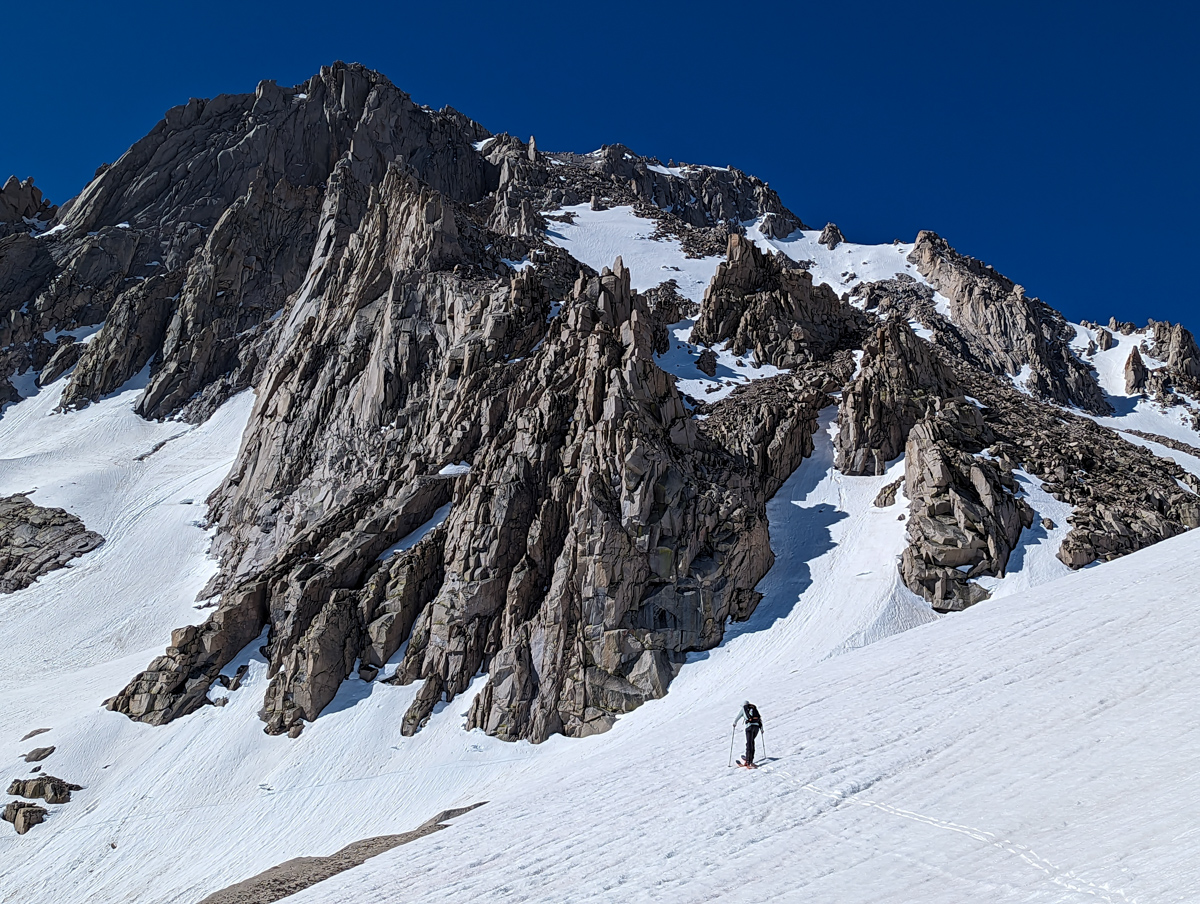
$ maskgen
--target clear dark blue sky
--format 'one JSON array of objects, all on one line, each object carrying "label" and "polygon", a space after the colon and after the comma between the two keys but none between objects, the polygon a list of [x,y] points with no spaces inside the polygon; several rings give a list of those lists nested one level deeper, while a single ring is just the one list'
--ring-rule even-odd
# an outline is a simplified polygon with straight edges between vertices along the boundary
[{"label": "clear dark blue sky", "polygon": [[8,78],[0,99],[0,178],[31,175],[55,203],[78,193],[100,163],[113,160],[157,122],[166,108],[195,96],[251,91],[262,77],[295,85],[332,60],[358,61],[380,70],[421,103],[455,106],[494,130],[536,136],[543,149],[583,150],[619,141],[644,154],[741,168],[768,180],[793,210],[814,227],[833,219],[852,241],[911,240],[921,227],[937,230],[962,251],[982,258],[1074,318],[1174,319],[1200,332],[1197,290],[1200,106],[1200,3],[915,2],[639,3],[320,2],[89,3],[11,0],[1,12]]}]

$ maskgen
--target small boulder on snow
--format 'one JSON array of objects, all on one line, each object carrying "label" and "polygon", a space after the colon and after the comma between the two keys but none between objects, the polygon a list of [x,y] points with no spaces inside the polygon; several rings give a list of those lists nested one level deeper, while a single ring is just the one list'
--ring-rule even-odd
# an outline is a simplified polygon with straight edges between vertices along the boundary
[{"label": "small boulder on snow", "polygon": [[30,798],[41,798],[50,804],[60,804],[69,802],[73,791],[82,790],[82,786],[69,782],[51,775],[44,775],[29,779],[18,779],[13,781],[8,788],[7,793],[14,796]]},{"label": "small boulder on snow", "polygon": [[880,490],[875,499],[873,504],[875,507],[884,508],[889,507],[894,504],[900,487],[903,481],[903,476],[886,485]]},{"label": "small boulder on snow", "polygon": [[45,808],[28,801],[17,800],[8,803],[0,817],[5,821],[12,823],[18,834],[25,834],[32,826],[43,822],[47,812]]},{"label": "small boulder on snow", "polygon": [[818,243],[826,246],[828,249],[833,250],[839,244],[845,241],[845,239],[839,228],[834,223],[828,222],[822,231],[818,239]]}]

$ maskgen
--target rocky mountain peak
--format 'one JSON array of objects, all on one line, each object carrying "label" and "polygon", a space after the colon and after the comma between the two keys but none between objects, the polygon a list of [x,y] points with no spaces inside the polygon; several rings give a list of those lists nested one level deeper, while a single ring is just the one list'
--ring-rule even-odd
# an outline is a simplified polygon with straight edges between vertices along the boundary
[{"label": "rocky mountain peak", "polygon": [[[506,740],[590,735],[666,689],[689,655],[721,643],[728,622],[750,617],[772,561],[766,503],[813,449],[821,409],[839,404],[834,465],[848,476],[883,475],[904,455],[904,477],[880,493],[881,504],[909,501],[899,574],[908,589],[942,612],[985,599],[984,578],[1001,578],[1033,515],[1018,476],[1076,508],[1057,554],[1072,568],[1126,553],[1200,523],[1187,471],[1066,408],[1107,414],[1109,403],[1065,319],[1003,275],[923,231],[908,261],[887,245],[896,275],[838,294],[819,264],[779,252],[803,225],[766,183],[732,168],[659,162],[617,143],[585,155],[554,151],[478,124],[451,108],[428,110],[370,69],[338,62],[291,89],[274,84],[179,106],[58,213],[57,226],[0,237],[0,401],[15,401],[18,374],[62,381],[61,410],[88,405],[140,379],[139,415],[202,422],[239,391],[256,392],[237,460],[208,503],[220,569],[203,594],[216,605],[205,623],[177,629],[168,647],[108,705],[154,725],[194,712],[238,652],[257,642],[270,665],[260,713],[267,732],[297,735],[326,708],[348,676],[419,686],[399,728],[408,735],[486,674],[468,722]],[[1200,350],[1183,327],[1154,323],[1145,349],[1130,352],[1131,390],[1180,405],[1198,378]],[[565,236],[634,219],[675,256],[650,290],[639,246],[583,264]],[[1133,333],[1116,324],[1093,334],[1100,350]],[[846,241],[830,222],[814,258]]]},{"label": "rocky mountain peak", "polygon": [[58,208],[44,199],[40,190],[35,185],[32,177],[20,181],[14,175],[9,177],[0,190],[0,238],[18,232],[25,232],[31,228],[42,229],[55,218]]}]

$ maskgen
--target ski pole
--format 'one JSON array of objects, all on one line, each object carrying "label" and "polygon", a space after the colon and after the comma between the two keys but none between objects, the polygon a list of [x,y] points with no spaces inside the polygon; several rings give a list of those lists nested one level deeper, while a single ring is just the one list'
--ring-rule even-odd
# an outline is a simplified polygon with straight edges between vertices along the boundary
[{"label": "ski pole", "polygon": [[765,760],[767,757],[767,749],[765,737],[765,728],[762,729],[763,743],[763,754]]},{"label": "ski pole", "polygon": [[736,723],[731,734],[731,743],[728,766],[732,767],[733,763],[732,760],[733,760],[732,756],[734,745],[736,738]]}]

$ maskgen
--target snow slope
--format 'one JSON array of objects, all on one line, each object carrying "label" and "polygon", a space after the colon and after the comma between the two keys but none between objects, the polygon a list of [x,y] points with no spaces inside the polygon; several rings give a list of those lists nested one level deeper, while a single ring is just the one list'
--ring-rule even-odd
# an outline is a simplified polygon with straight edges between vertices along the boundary
[{"label": "snow slope", "polygon": [[[325,713],[296,740],[265,736],[256,715],[267,680],[265,661],[251,648],[225,670],[250,666],[242,689],[210,693],[229,700],[159,729],[132,722],[99,706],[160,650],[173,626],[202,616],[187,604],[213,566],[203,557],[203,532],[186,522],[159,522],[177,510],[184,491],[201,499],[231,460],[247,403],[236,399],[213,420],[212,460],[199,461],[198,429],[167,444],[149,460],[161,468],[135,486],[107,494],[113,512],[106,521],[89,509],[91,494],[66,488],[115,483],[140,465],[129,460],[181,426],[144,424],[131,416],[132,393],[80,412],[49,416],[54,389],[14,408],[0,425],[9,440],[21,425],[44,417],[57,431],[18,460],[26,483],[54,475],[60,496],[48,500],[82,513],[108,534],[107,552],[136,547],[148,577],[173,604],[138,610],[148,626],[126,656],[121,601],[104,598],[81,579],[87,565],[115,581],[137,570],[124,559],[101,560],[99,550],[69,572],[77,592],[57,595],[51,580],[0,600],[5,647],[24,636],[42,659],[7,672],[0,688],[0,762],[12,778],[28,771],[17,757],[33,744],[16,741],[35,726],[52,728],[36,742],[60,747],[45,769],[86,786],[71,803],[53,809],[46,825],[23,837],[0,831],[0,856],[7,865],[0,902],[27,895],[59,901],[111,900],[188,902],[296,855],[329,853],[358,838],[409,829],[446,807],[488,799],[497,812],[524,798],[540,801],[545,783],[584,789],[612,777],[595,769],[604,763],[672,762],[680,740],[702,734],[706,751],[718,759],[727,752],[703,720],[726,719],[745,693],[777,712],[778,681],[816,663],[936,617],[899,582],[894,564],[904,544],[903,498],[886,510],[870,505],[880,487],[900,473],[901,461],[882,477],[845,477],[832,470],[834,407],[826,410],[816,449],[770,504],[772,541],[779,561],[760,586],[765,598],[750,623],[733,626],[723,647],[693,657],[667,695],[622,719],[612,733],[584,741],[555,738],[540,746],[504,743],[462,728],[469,701],[483,681],[453,703],[440,705],[426,730],[406,740],[395,729],[417,688],[395,688],[351,678]],[[153,566],[190,532],[196,536],[185,565]],[[505,829],[508,837],[538,837],[550,831],[536,822]],[[674,796],[691,794],[695,779],[682,770]],[[81,650],[95,649],[69,670],[55,667]],[[100,601],[114,624],[89,619]],[[55,623],[29,622],[29,612],[45,612]]]},{"label": "snow slope", "polygon": [[[826,283],[840,294],[850,290],[862,283],[891,279],[902,272],[923,283],[928,283],[907,259],[914,247],[913,243],[896,243],[881,245],[867,245],[850,242],[841,242],[832,250],[819,243],[820,230],[798,230],[784,239],[769,238],[760,231],[758,223],[746,224],[746,235],[764,251],[781,252],[796,262],[805,261],[815,283]],[[939,295],[940,303],[948,314],[948,301]]]},{"label": "snow slope", "polygon": [[549,221],[547,235],[549,241],[565,249],[578,260],[599,271],[604,267],[611,267],[619,255],[631,273],[631,286],[636,291],[645,291],[673,278],[681,295],[698,303],[723,257],[687,258],[677,240],[656,241],[651,238],[656,228],[656,221],[637,217],[629,206],[593,211],[588,203],[563,208],[551,215],[571,214],[573,223]]},{"label": "snow slope", "polygon": [[[1125,391],[1125,366],[1134,348],[1153,340],[1153,330],[1142,330],[1126,337],[1119,332],[1112,332],[1113,346],[1107,350],[1097,350],[1089,357],[1086,352],[1089,342],[1095,341],[1098,331],[1073,323],[1076,334],[1071,344],[1077,355],[1095,368],[1098,381],[1115,411],[1112,417],[1091,416],[1098,423],[1119,431],[1138,430],[1178,440],[1195,447],[1200,447],[1200,434],[1192,425],[1190,416],[1196,401],[1188,400],[1193,405],[1166,408],[1140,395],[1128,396]],[[1200,458],[1177,451],[1161,444],[1123,433],[1128,441],[1149,447],[1155,454],[1172,459],[1193,473],[1200,474]],[[1164,364],[1142,352],[1144,364],[1151,370]]]},{"label": "snow slope", "polygon": [[[1198,688],[1190,651],[1200,637],[1193,570],[1200,533],[1031,589],[1058,576],[1053,553],[1067,513],[1030,478],[1018,475],[1038,516],[991,601],[953,617],[937,617],[900,583],[895,564],[904,546],[904,496],[886,510],[871,505],[879,489],[903,471],[900,459],[881,477],[846,477],[833,470],[834,407],[825,411],[815,450],[768,505],[776,564],[760,585],[763,600],[751,621],[731,627],[721,647],[692,657],[666,695],[621,718],[610,733],[588,739],[508,744],[462,728],[480,679],[409,739],[397,727],[416,690],[348,679],[332,704],[297,740],[266,736],[256,715],[268,679],[255,643],[225,670],[249,666],[242,688],[209,692],[225,702],[163,727],[140,725],[100,707],[168,643],[171,628],[204,618],[193,599],[216,566],[207,558],[202,501],[232,463],[251,402],[248,394],[231,400],[204,427],[147,423],[132,415],[133,388],[82,411],[52,415],[64,381],[7,409],[0,421],[0,493],[37,489],[33,500],[76,512],[108,542],[72,566],[0,601],[0,778],[28,774],[20,755],[34,746],[57,745],[44,770],[86,786],[25,837],[0,830],[0,900],[191,902],[294,856],[328,854],[359,838],[412,829],[442,809],[488,800],[451,828],[393,851],[291,898],[296,901],[649,901],[1183,901],[1197,878],[1190,815],[1200,794],[1190,777],[1200,742],[1187,717]],[[688,260],[677,243],[650,241],[651,225],[624,211],[583,210],[573,225],[555,224],[555,239],[597,269],[622,256],[642,290],[672,275],[687,294],[703,290],[718,260]],[[767,717],[766,756],[758,773],[729,769],[730,721],[748,696]],[[697,379],[686,321],[660,362],[684,379]],[[860,264],[862,278],[883,279],[895,246],[850,247],[857,260],[878,258],[879,274]],[[766,374],[725,355],[717,379],[694,391]],[[815,242],[793,238],[788,247],[803,259]],[[52,730],[27,743],[18,738],[41,726]]]},{"label": "snow slope", "polygon": [[[1200,737],[1192,707],[1200,688],[1194,650],[1200,638],[1200,593],[1195,578],[1199,532],[1004,600],[993,601],[819,664],[786,656],[786,643],[760,661],[750,657],[754,635],[741,635],[672,687],[671,695],[620,722],[610,735],[564,750],[555,769],[501,793],[441,834],[386,854],[294,897],[296,903],[326,901],[599,901],[1012,902],[1180,902],[1196,900],[1200,871],[1194,814],[1200,802]],[[767,754],[757,772],[726,768],[732,719],[745,689],[765,714]]]}]

